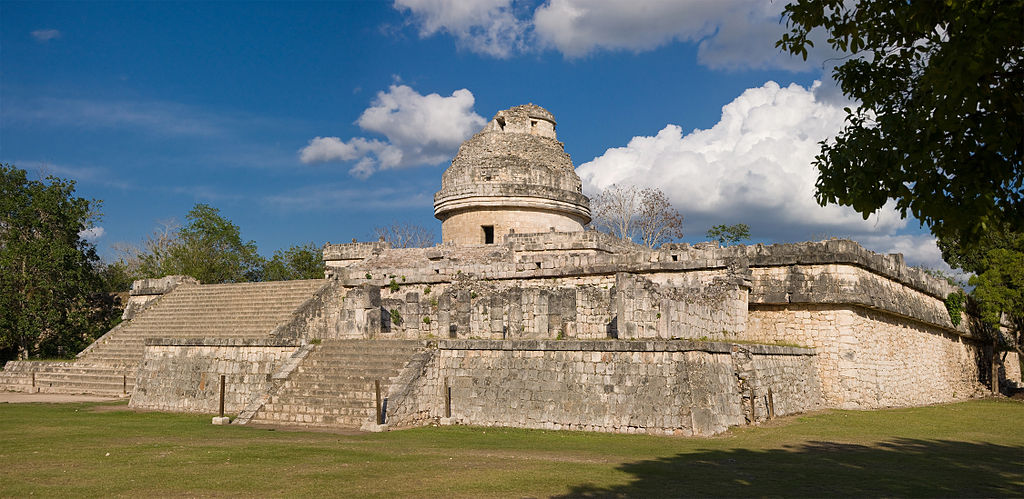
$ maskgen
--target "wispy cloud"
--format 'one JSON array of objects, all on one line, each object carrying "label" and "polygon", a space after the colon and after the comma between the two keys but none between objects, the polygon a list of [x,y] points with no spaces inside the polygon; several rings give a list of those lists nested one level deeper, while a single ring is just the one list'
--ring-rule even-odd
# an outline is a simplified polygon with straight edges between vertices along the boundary
[{"label": "wispy cloud", "polygon": [[101,166],[91,166],[73,165],[33,160],[14,160],[12,163],[41,179],[51,175],[84,183],[98,184],[125,190],[138,188],[135,184],[122,179],[109,168]]},{"label": "wispy cloud", "polygon": [[51,40],[57,39],[61,37],[61,32],[56,29],[39,29],[31,32],[31,36],[37,41],[41,43],[45,43]]},{"label": "wispy cloud", "polygon": [[26,124],[68,127],[83,129],[127,129],[159,135],[194,136],[206,136],[223,134],[226,128],[224,118],[182,104],[152,101],[108,101],[56,98],[41,98],[6,105],[4,120],[8,124]]},{"label": "wispy cloud", "polygon": [[432,207],[434,193],[410,188],[385,187],[376,189],[351,188],[351,184],[335,184],[321,184],[295,189],[266,197],[264,201],[277,209],[297,212],[351,209],[368,210],[400,211],[412,208],[420,209]]}]

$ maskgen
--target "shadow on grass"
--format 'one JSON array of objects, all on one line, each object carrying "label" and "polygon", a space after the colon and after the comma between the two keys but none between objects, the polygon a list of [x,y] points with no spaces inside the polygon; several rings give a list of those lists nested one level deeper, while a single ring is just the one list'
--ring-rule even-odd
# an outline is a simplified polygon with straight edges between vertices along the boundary
[{"label": "shadow on grass", "polygon": [[727,450],[704,450],[668,457],[623,464],[617,468],[632,476],[629,484],[607,488],[584,484],[572,487],[570,493],[561,497],[644,497],[667,496],[757,496],[772,495],[795,496],[999,496],[1024,494],[1024,447],[969,442],[898,439],[869,446],[820,442],[768,450],[731,449]]}]

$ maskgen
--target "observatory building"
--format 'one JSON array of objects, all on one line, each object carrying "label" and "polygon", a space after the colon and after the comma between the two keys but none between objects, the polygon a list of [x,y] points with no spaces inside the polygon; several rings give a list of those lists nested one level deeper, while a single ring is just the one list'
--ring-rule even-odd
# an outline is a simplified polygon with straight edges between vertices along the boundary
[{"label": "observatory building", "polygon": [[580,232],[591,219],[588,199],[582,194],[581,181],[562,143],[557,140],[554,116],[542,107],[530,103],[501,111],[477,134],[462,144],[450,167],[443,174],[441,188],[434,196],[434,216],[442,221],[442,242],[460,245],[496,244],[507,233]]}]

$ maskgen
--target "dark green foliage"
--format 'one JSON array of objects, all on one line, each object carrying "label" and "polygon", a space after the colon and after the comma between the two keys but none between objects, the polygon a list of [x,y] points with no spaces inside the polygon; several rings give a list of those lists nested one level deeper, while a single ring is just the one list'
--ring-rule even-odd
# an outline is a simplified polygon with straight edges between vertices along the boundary
[{"label": "dark green foliage", "polygon": [[987,251],[987,268],[981,273],[970,278],[969,283],[974,286],[973,295],[976,299],[982,320],[991,327],[998,327],[1001,321],[1002,314],[1006,314],[1011,321],[1019,323],[1024,316],[1024,252],[1001,248]]},{"label": "dark green foliage", "polygon": [[400,311],[396,309],[390,309],[390,316],[392,324],[400,326],[403,321]]},{"label": "dark green foliage", "polygon": [[[960,238],[952,236],[939,239],[938,244],[946,261],[952,266],[974,274],[968,281],[972,288],[971,296],[984,327],[982,333],[987,332],[1000,346],[1021,351],[1024,319],[1024,233],[1004,227],[992,227],[974,240],[966,243]],[[1008,328],[999,329],[1001,323],[1007,323]]]},{"label": "dark green foliage", "polygon": [[748,224],[741,224],[727,225],[722,224],[711,227],[705,234],[709,239],[718,241],[723,245],[735,244],[739,242],[750,238],[750,232]]},{"label": "dark green foliage", "polygon": [[962,321],[962,315],[965,309],[966,297],[962,291],[957,291],[949,294],[944,302],[951,321],[954,326],[959,326]]},{"label": "dark green foliage", "polygon": [[851,206],[866,218],[892,200],[902,215],[912,214],[941,238],[956,237],[973,240],[994,226],[1006,226],[1017,232],[1024,230],[1024,66],[1024,0],[926,1],[862,0],[796,0],[786,6],[784,16],[791,31],[776,44],[786,51],[806,57],[812,31],[823,29],[832,48],[850,55],[833,72],[845,95],[861,102],[860,108],[848,111],[846,126],[832,142],[824,142],[815,163],[819,170],[817,197],[818,203]]},{"label": "dark green foliage", "polygon": [[102,263],[99,268],[103,283],[102,290],[109,293],[128,292],[134,280],[142,277],[137,274],[137,269],[133,269],[123,260],[119,260],[112,263]]},{"label": "dark green foliage", "polygon": [[196,204],[186,217],[188,223],[164,246],[156,247],[141,255],[141,274],[150,277],[181,274],[191,276],[206,284],[217,283],[242,282],[260,280],[264,263],[258,252],[254,241],[243,242],[240,235],[240,228],[219,214],[219,210],[204,204]]},{"label": "dark green foliage", "polygon": [[301,279],[320,279],[324,277],[324,269],[321,249],[311,242],[310,242],[303,245],[296,245],[284,250],[278,250],[270,260],[266,262],[262,278],[267,281],[275,281]]},{"label": "dark green foliage", "polygon": [[44,181],[29,180],[25,171],[10,165],[0,165],[0,356],[70,356],[79,351],[110,327],[118,316],[115,300],[103,290],[104,284],[94,246],[79,235],[94,222],[99,202],[76,197],[74,182],[50,176]]},{"label": "dark green foliage", "polygon": [[388,287],[391,292],[396,292],[400,289],[400,285],[396,282],[394,278],[393,277],[388,285]]}]

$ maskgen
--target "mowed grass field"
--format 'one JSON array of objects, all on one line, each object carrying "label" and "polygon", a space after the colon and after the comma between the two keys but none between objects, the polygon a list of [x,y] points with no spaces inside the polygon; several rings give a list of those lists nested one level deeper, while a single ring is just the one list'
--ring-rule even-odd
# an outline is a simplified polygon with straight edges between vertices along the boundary
[{"label": "mowed grass field", "polygon": [[469,427],[437,427],[373,434],[349,434],[211,425],[209,416],[132,412],[124,404],[0,404],[0,496],[326,496],[349,497],[524,497],[793,496],[1011,496],[1024,494],[1024,402],[990,399],[938,406],[865,412],[833,411],[779,419],[760,427],[738,428],[715,438],[686,438]]}]

